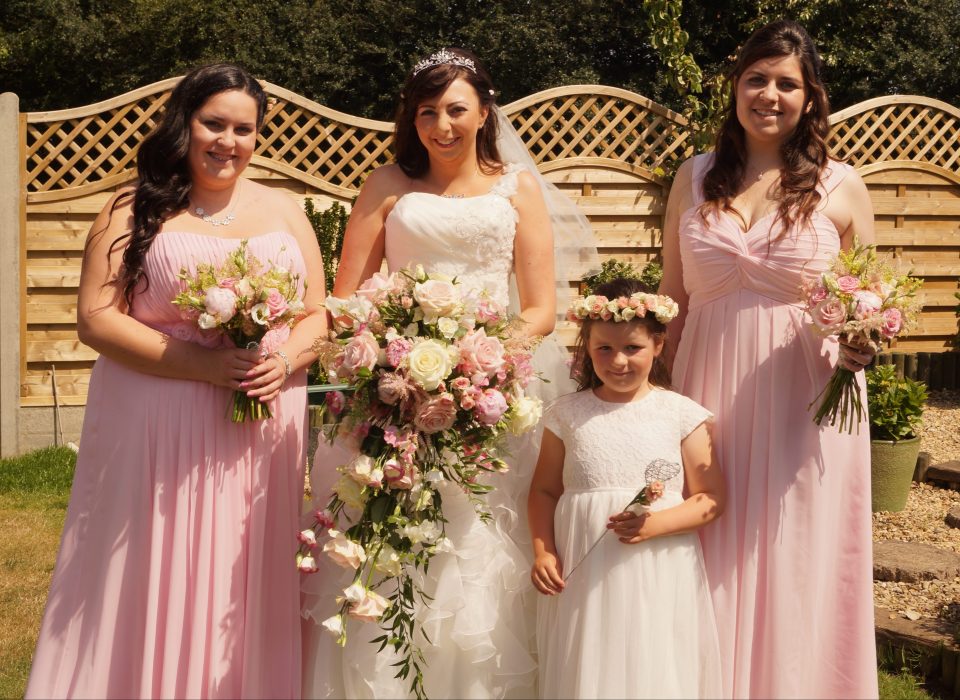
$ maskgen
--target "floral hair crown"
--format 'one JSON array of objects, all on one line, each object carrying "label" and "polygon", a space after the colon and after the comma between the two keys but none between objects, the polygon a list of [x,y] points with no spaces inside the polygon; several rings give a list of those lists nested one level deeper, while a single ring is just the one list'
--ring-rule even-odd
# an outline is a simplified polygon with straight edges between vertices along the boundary
[{"label": "floral hair crown", "polygon": [[623,296],[611,300],[601,295],[592,295],[573,301],[566,314],[567,320],[580,323],[586,319],[619,322],[625,322],[652,313],[660,323],[666,324],[677,316],[679,309],[677,303],[668,296],[638,292],[627,297]]},{"label": "floral hair crown", "polygon": [[439,65],[449,64],[465,68],[476,74],[476,69],[475,62],[469,58],[449,51],[443,47],[441,50],[416,63],[413,70],[413,76],[428,68]]}]

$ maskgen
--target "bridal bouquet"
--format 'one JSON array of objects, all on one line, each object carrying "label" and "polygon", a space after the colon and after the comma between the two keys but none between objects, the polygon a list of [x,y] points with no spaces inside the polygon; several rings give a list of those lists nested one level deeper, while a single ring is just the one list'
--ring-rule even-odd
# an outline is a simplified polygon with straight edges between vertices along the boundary
[{"label": "bridal bouquet", "polygon": [[[888,341],[905,331],[915,318],[917,306],[914,297],[922,282],[907,275],[898,275],[890,265],[878,259],[874,246],[855,243],[851,251],[841,251],[828,270],[804,283],[802,290],[805,307],[811,318],[814,331],[824,336],[833,336],[878,350],[883,341]],[[813,419],[819,426],[826,417],[833,426],[839,417],[839,428],[852,432],[854,425],[858,425],[864,415],[856,373],[838,366],[827,384],[810,406],[823,397]]]},{"label": "bridal bouquet", "polygon": [[483,477],[507,469],[496,448],[506,433],[521,434],[536,426],[541,414],[540,400],[525,396],[525,388],[535,375],[530,361],[535,342],[520,333],[520,319],[510,319],[503,308],[482,293],[467,293],[456,280],[425,272],[419,267],[385,276],[377,274],[348,299],[327,298],[327,306],[334,320],[331,341],[320,341],[315,348],[327,373],[353,390],[329,394],[326,406],[332,417],[326,437],[352,441],[358,454],[339,469],[341,475],[326,509],[317,513],[313,527],[301,532],[297,563],[302,572],[315,571],[320,553],[354,572],[353,582],[337,600],[340,612],[322,623],[345,644],[347,618],[380,623],[386,633],[374,642],[395,647],[399,655],[398,678],[411,677],[412,692],[422,698],[422,655],[418,648],[415,603],[429,603],[419,584],[434,554],[453,551],[445,532],[441,483],[462,489],[482,518],[488,518],[484,497],[492,488]]},{"label": "bridal bouquet", "polygon": [[[298,295],[299,276],[273,264],[267,270],[247,249],[248,241],[244,240],[220,265],[202,263],[197,265],[194,273],[182,267],[178,277],[182,282],[182,289],[173,300],[186,321],[195,324],[203,338],[213,337],[242,348],[259,349],[264,357],[279,348],[289,337],[290,329],[304,313],[304,306]],[[243,391],[235,391],[228,411],[233,422],[271,418],[269,407],[255,398],[248,397]]]}]

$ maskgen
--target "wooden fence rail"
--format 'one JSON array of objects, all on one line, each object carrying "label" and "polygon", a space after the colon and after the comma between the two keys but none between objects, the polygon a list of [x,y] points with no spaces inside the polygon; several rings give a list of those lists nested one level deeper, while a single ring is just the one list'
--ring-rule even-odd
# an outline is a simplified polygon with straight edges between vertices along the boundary
[{"label": "wooden fence rail", "polygon": [[[52,367],[55,363],[59,404],[83,406],[95,353],[80,343],[75,332],[76,295],[84,239],[94,217],[117,187],[132,180],[136,146],[152,127],[177,79],[168,79],[94,105],[52,112],[19,113],[0,110],[0,132],[15,131],[14,149],[21,157],[0,162],[20,193],[19,216],[2,209],[0,220],[14,222],[3,228],[4,246],[14,241],[18,251],[18,298],[0,298],[0,319],[12,318],[15,308],[20,330],[19,346],[0,353],[0,367],[6,377],[12,364],[19,367],[15,396],[0,383],[1,412],[53,405]],[[637,94],[613,87],[585,85],[549,89],[502,107],[516,127],[541,171],[574,199],[590,219],[599,240],[601,255],[642,263],[658,256],[669,173],[692,152],[686,118]],[[875,208],[879,246],[925,280],[921,321],[915,333],[897,344],[900,351],[942,351],[959,332],[954,309],[960,258],[960,109],[925,97],[895,96],[870,100],[832,115],[831,147],[836,156],[854,165],[867,182]],[[312,198],[319,209],[334,201],[349,204],[368,171],[391,160],[392,124],[342,114],[275,85],[264,84],[271,99],[265,124],[247,175],[263,183],[286,190],[297,199]],[[8,452],[9,430],[0,438],[0,451]],[[560,329],[568,339],[572,329]]]}]

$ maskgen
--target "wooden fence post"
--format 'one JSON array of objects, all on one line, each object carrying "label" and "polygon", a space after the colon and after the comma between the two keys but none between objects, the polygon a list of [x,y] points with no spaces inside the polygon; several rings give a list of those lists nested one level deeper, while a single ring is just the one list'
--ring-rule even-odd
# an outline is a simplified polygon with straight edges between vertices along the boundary
[{"label": "wooden fence post", "polygon": [[22,165],[19,106],[17,94],[4,93],[0,95],[0,327],[3,331],[0,335],[0,458],[18,454],[19,431],[21,347],[21,242],[22,198],[20,173]]}]

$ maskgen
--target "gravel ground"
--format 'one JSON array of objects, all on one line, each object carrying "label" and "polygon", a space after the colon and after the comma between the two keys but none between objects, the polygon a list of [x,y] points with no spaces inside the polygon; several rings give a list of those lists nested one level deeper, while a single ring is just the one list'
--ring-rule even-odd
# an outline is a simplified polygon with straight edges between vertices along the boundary
[{"label": "gravel ground", "polygon": [[[949,528],[944,521],[945,514],[952,506],[960,506],[960,492],[913,483],[906,508],[898,513],[874,513],[873,518],[873,540],[897,540],[923,543],[960,553],[960,529]],[[875,603],[897,615],[912,619],[938,617],[951,623],[960,623],[960,577],[950,580],[927,581],[918,583],[886,582],[874,582]],[[932,392],[924,416],[924,425],[921,431],[921,449],[931,454],[933,464],[960,459],[960,392],[956,391]]]}]

